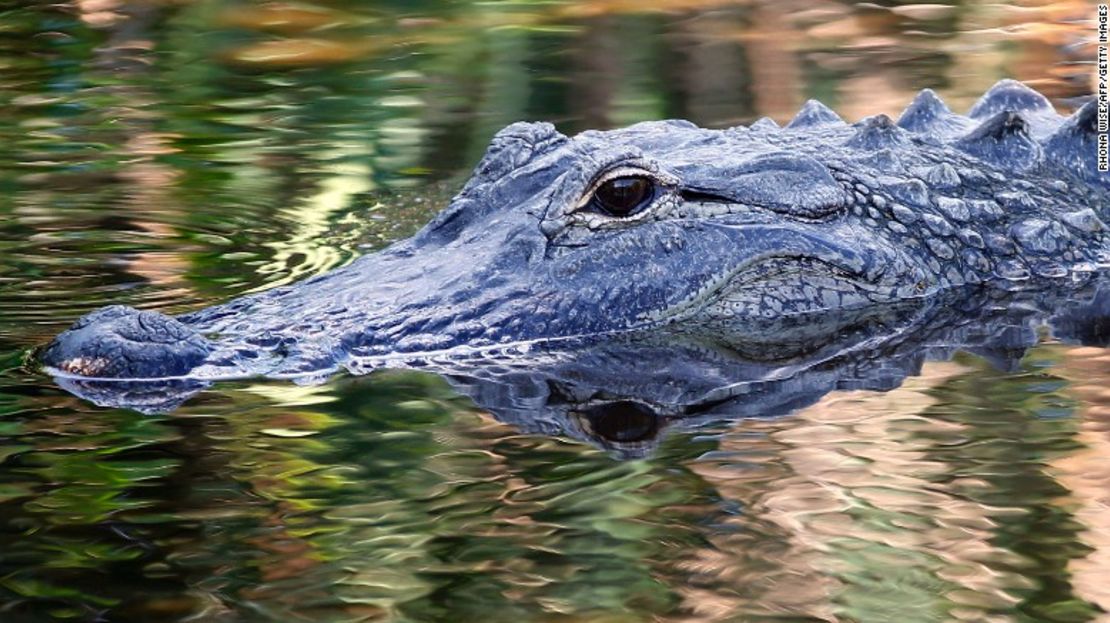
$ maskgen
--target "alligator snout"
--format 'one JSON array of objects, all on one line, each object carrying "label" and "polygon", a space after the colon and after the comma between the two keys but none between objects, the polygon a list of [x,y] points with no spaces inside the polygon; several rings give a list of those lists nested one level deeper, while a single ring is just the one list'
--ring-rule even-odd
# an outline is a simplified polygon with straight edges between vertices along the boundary
[{"label": "alligator snout", "polygon": [[42,360],[46,365],[68,374],[97,378],[152,379],[181,376],[201,364],[214,348],[210,341],[179,321],[158,312],[142,311],[117,304],[85,315],[69,329],[58,336],[43,352]]}]

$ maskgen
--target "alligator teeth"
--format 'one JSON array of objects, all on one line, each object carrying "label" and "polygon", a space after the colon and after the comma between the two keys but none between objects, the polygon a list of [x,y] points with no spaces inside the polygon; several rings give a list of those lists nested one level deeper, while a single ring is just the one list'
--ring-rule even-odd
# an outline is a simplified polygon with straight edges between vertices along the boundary
[{"label": "alligator teeth", "polygon": [[1042,156],[1042,149],[1030,134],[1028,123],[1021,113],[1010,111],[1003,111],[989,118],[970,133],[956,142],[955,147],[978,158],[1018,171],[1026,170],[1039,162]]},{"label": "alligator teeth", "polygon": [[829,125],[844,125],[844,121],[834,112],[822,103],[811,99],[802,108],[786,127],[790,129],[798,129]]}]

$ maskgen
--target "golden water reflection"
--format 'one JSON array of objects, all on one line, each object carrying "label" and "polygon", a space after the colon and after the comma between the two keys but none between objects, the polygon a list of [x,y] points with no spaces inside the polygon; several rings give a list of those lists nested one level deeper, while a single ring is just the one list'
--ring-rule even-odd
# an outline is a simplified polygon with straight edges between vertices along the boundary
[{"label": "golden water reflection", "polygon": [[[1069,419],[1054,425],[1015,420],[1002,411],[1011,405],[983,401],[967,413],[944,400],[950,386],[970,371],[955,363],[936,363],[892,392],[836,392],[784,421],[742,422],[724,436],[717,452],[688,466],[743,511],[706,533],[711,545],[678,564],[693,579],[683,591],[691,615],[677,618],[683,621],[727,621],[781,617],[831,621],[957,621],[1091,620],[1105,603],[1106,544],[1101,513],[1106,491],[1081,484],[1088,479],[1102,482],[1092,471],[1106,471],[1106,460]],[[1043,514],[1058,515],[1053,528],[1066,534],[1022,533]],[[1058,594],[1052,603],[1029,606],[1031,598],[1072,583],[1076,597]],[[1070,477],[1055,476],[1074,496],[1096,495],[1077,511],[1050,473],[1072,473]],[[1000,484],[1020,475],[1022,491],[1000,491]],[[1030,429],[1044,426],[1056,429],[1032,438]],[[1066,535],[1073,542],[1065,546],[1056,540]]]}]

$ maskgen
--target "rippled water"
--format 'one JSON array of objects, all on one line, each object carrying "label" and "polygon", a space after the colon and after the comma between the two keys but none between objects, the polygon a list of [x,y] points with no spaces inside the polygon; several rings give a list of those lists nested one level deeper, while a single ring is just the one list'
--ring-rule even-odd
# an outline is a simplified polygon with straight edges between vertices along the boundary
[{"label": "rippled water", "polygon": [[770,621],[1110,621],[1110,350],[1044,341],[1008,370],[970,353],[932,363],[891,391],[836,391],[785,416],[720,420],[635,434],[653,437],[649,452],[617,453],[593,419],[575,436],[528,434],[498,421],[433,374],[387,372],[310,387],[263,381],[216,384],[167,416],[95,407],[60,389],[28,362],[32,352],[84,312],[113,302],[177,313],[324,271],[413,231],[448,199],[496,129],[519,119],[547,119],[570,131],[672,116],[719,128],[768,115],[785,121],[807,97],[818,97],[849,118],[900,110],[920,87],[933,87],[962,110],[999,77],[1025,79],[1066,111],[1091,90],[1093,4],[1082,2],[899,4],[698,0],[505,3],[419,2],[282,4],[261,2],[76,0],[0,7],[0,599],[1,621]]}]

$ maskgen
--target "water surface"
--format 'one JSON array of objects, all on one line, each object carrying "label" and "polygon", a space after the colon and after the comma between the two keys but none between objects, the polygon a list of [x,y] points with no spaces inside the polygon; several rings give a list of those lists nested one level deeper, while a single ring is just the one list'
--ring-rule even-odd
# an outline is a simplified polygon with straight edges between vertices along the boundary
[{"label": "water surface", "polygon": [[784,122],[808,97],[820,98],[848,119],[900,111],[918,89],[931,86],[962,111],[1000,77],[1018,78],[1042,90],[1064,113],[1090,92],[1094,5],[1084,2],[880,4],[705,0],[566,2],[266,2],[76,0],[0,7],[0,621],[475,621],[492,622],[789,621],[1101,621],[1110,607],[1110,392],[1110,350],[1065,344],[1042,330],[1040,344],[1002,367],[995,358],[961,352],[889,387],[835,391],[773,417],[712,419],[652,432],[651,442],[605,443],[606,429],[587,417],[576,430],[540,432],[503,423],[437,375],[397,370],[310,387],[259,381],[217,384],[168,415],[96,407],[60,389],[28,363],[31,352],[84,312],[116,302],[174,314],[322,272],[414,231],[451,197],[496,130],[515,120],[550,120],[567,132],[671,116],[722,128],[769,116]]}]

